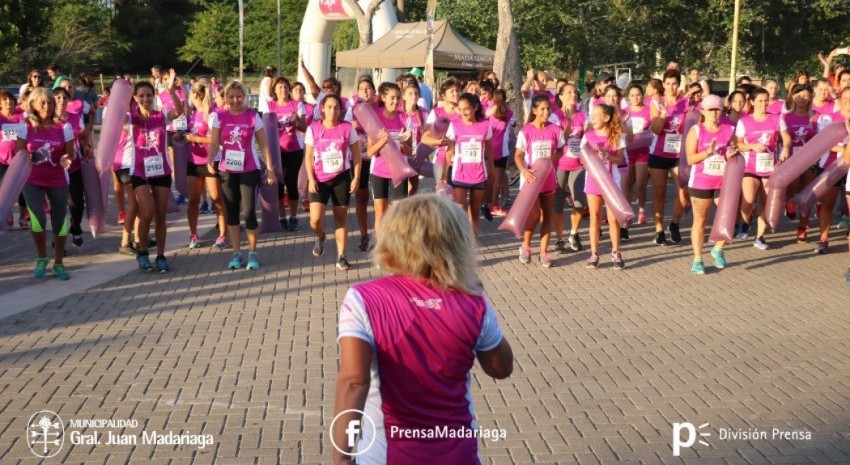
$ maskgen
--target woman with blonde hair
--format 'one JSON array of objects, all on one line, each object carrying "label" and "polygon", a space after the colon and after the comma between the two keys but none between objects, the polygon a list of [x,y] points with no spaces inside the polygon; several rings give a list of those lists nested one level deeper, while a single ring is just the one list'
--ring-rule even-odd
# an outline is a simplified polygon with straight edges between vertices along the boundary
[{"label": "woman with blonde hair", "polygon": [[[496,318],[495,310],[485,295],[476,268],[474,235],[464,211],[447,198],[435,195],[419,195],[395,203],[387,212],[374,254],[377,264],[392,275],[354,286],[348,291],[341,308],[339,321],[340,369],[337,377],[332,438],[338,448],[334,453],[334,464],[352,464],[346,430],[351,421],[360,419],[360,410],[376,424],[376,430],[364,429],[360,450],[374,440],[377,444],[358,456],[358,463],[386,463],[389,456],[405,463],[427,463],[437,456],[442,463],[479,464],[477,439],[469,435],[453,435],[449,438],[424,440],[406,439],[390,433],[389,424],[402,429],[449,429],[456,432],[468,432],[475,428],[475,413],[471,402],[469,374],[477,358],[484,373],[496,379],[505,379],[513,372],[513,354]],[[428,380],[424,382],[407,382],[413,379]],[[422,249],[425,243],[435,246]]]}]

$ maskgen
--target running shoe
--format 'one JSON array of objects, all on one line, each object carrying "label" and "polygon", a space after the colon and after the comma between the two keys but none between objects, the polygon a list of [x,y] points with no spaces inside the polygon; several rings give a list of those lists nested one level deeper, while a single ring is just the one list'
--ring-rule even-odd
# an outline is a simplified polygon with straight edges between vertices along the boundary
[{"label": "running shoe", "polygon": [[339,257],[338,258],[336,265],[338,269],[347,271],[351,269],[351,266],[344,255]]},{"label": "running shoe", "polygon": [[850,218],[846,215],[842,215],[840,220],[837,226],[837,229],[848,229],[849,226],[850,228]]},{"label": "running shoe", "polygon": [[645,212],[643,208],[640,208],[638,214],[638,219],[637,223],[641,225],[646,223],[647,222],[647,218]]},{"label": "running shoe", "polygon": [[796,208],[792,201],[787,199],[786,204],[786,217],[791,220],[796,219]]},{"label": "running shoe", "polygon": [[796,238],[796,242],[799,243],[805,243],[807,240],[807,229],[803,227],[799,227],[797,230]]},{"label": "running shoe", "polygon": [[306,198],[302,200],[301,207],[302,211],[309,212],[309,202]]},{"label": "running shoe", "polygon": [[828,248],[829,242],[827,241],[819,241],[815,250],[815,253],[820,254],[827,254],[828,252]]},{"label": "running shoe", "polygon": [[77,247],[81,247],[83,244],[83,239],[81,235],[72,235],[72,243]]},{"label": "running shoe", "polygon": [[675,244],[679,244],[682,239],[679,228],[679,224],[671,222],[668,227],[668,231],[670,232],[670,236],[671,242]]},{"label": "running shoe", "polygon": [[548,253],[544,252],[542,252],[539,256],[540,263],[542,267],[547,268],[551,268],[552,266],[552,260]]},{"label": "running shoe", "polygon": [[611,258],[614,264],[614,268],[617,270],[621,270],[625,268],[625,263],[620,252],[619,251],[611,253]]},{"label": "running shoe", "polygon": [[139,269],[144,272],[149,272],[153,271],[153,267],[150,261],[149,256],[147,252],[141,253],[137,252],[137,257],[136,257],[138,264]]},{"label": "running shoe", "polygon": [[481,214],[486,220],[491,221],[493,220],[493,215],[488,205],[482,204],[481,209],[480,207]]},{"label": "running shoe", "polygon": [[129,245],[120,245],[118,249],[118,253],[121,254],[133,256],[137,254],[134,248]]},{"label": "running shoe", "polygon": [[555,251],[559,254],[563,254],[567,253],[566,245],[564,241],[560,239],[556,241]]},{"label": "running shoe", "polygon": [[49,258],[37,258],[33,274],[35,278],[40,278],[44,276],[46,272],[46,268],[49,262]]},{"label": "running shoe", "polygon": [[530,263],[531,259],[531,254],[532,252],[530,246],[521,245],[519,249],[519,262],[526,264]]},{"label": "running shoe", "polygon": [[850,282],[850,267],[848,267],[848,269],[844,276],[845,280],[846,281]]},{"label": "running shoe", "polygon": [[606,215],[602,217],[601,224],[606,225],[604,224],[608,224],[608,222],[607,215]]},{"label": "running shoe", "polygon": [[629,230],[626,228],[619,228],[620,234],[620,239],[623,241],[628,241],[630,240],[629,235]]},{"label": "running shoe", "polygon": [[25,230],[29,230],[30,228],[30,219],[28,214],[24,216],[22,216],[19,220],[19,225],[20,229]]},{"label": "running shoe", "polygon": [[201,204],[199,209],[199,213],[204,214],[210,213],[209,205],[207,201],[205,199]]},{"label": "running shoe", "polygon": [[287,231],[288,229],[288,223],[286,217],[284,217],[279,219],[279,223],[283,231]]},{"label": "running shoe", "polygon": [[218,236],[215,241],[213,245],[213,247],[219,250],[222,250],[228,246],[227,241],[225,237],[223,236]]},{"label": "running shoe", "polygon": [[312,251],[313,257],[319,257],[323,255],[324,251],[324,243],[326,239],[324,235],[320,237],[318,235],[315,239],[314,245]]},{"label": "running shoe", "polygon": [[702,259],[695,259],[692,264],[692,268],[691,269],[694,274],[700,275],[704,275],[705,273],[705,267]]},{"label": "running shoe", "polygon": [[288,222],[288,231],[293,232],[298,230],[299,222],[297,218],[292,216],[290,216]]},{"label": "running shoe", "polygon": [[176,204],[180,205],[186,202],[186,199],[184,195],[179,193],[178,194],[176,198]]},{"label": "running shoe", "polygon": [[123,225],[125,221],[125,218],[126,216],[124,211],[121,211],[118,213],[117,222],[119,225]]},{"label": "running shoe", "polygon": [[201,244],[197,235],[198,234],[191,234],[188,246],[191,249],[197,248],[201,247]]},{"label": "running shoe", "polygon": [[169,266],[167,261],[165,257],[161,255],[158,255],[155,260],[155,263],[157,268],[160,273],[165,273],[169,271]]},{"label": "running shoe", "polygon": [[743,223],[736,237],[738,239],[748,239],[749,237],[749,223]]},{"label": "running shoe", "polygon": [[578,233],[570,234],[568,238],[569,245],[571,250],[575,251],[579,251],[582,250],[582,246],[580,238]]},{"label": "running shoe", "polygon": [[768,243],[764,240],[763,236],[757,238],[756,239],[753,244],[754,246],[755,247],[761,250],[768,250],[770,247]]},{"label": "running shoe", "polygon": [[234,253],[228,265],[229,269],[233,270],[241,268],[243,261],[242,253],[240,252],[234,252]]},{"label": "running shoe", "polygon": [[600,259],[598,254],[596,253],[592,253],[590,257],[587,261],[587,267],[588,269],[593,268],[598,268],[599,263]]},{"label": "running shoe", "polygon": [[513,202],[513,200],[509,198],[503,200],[502,207],[505,211],[509,210],[512,206]]},{"label": "running shoe", "polygon": [[727,265],[727,263],[723,249],[718,248],[714,246],[711,251],[711,255],[714,261],[714,266],[719,269],[724,269]]},{"label": "running shoe", "polygon": [[254,270],[258,269],[260,265],[258,255],[256,252],[252,251],[248,253],[248,262],[246,266],[246,270]]},{"label": "running shoe", "polygon": [[364,236],[361,236],[360,241],[358,248],[359,251],[364,252],[368,251],[370,248],[370,237],[368,234]]},{"label": "running shoe", "polygon": [[495,206],[490,207],[491,214],[495,217],[502,217],[506,216],[507,212],[502,206],[497,205]]},{"label": "running shoe", "polygon": [[663,232],[657,232],[654,239],[654,243],[657,245],[662,245],[662,246],[667,244],[666,238],[666,234],[662,231]]},{"label": "running shoe", "polygon": [[53,275],[58,279],[63,281],[67,281],[70,277],[64,265],[60,263],[55,263],[52,268]]}]

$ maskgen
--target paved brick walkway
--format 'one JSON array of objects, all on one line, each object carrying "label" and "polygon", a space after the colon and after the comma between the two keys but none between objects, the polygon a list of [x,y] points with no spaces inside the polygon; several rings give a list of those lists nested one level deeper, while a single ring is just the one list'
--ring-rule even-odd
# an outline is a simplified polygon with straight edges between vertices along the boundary
[{"label": "paved brick walkway", "polygon": [[[743,242],[728,247],[729,269],[699,277],[691,275],[687,220],[683,245],[662,248],[650,244],[651,226],[636,227],[623,251],[629,267],[617,273],[607,261],[598,271],[584,269],[585,252],[560,256],[551,270],[516,260],[517,241],[487,222],[482,227],[481,274],[517,358],[512,378],[496,382],[474,369],[473,394],[480,426],[506,429],[507,440],[480,442],[484,464],[688,463],[697,464],[850,463],[850,304],[850,285],[841,278],[849,260],[842,232],[832,230],[833,252],[823,257],[812,254],[813,244],[793,245],[789,225],[771,239],[776,248],[762,252]],[[328,438],[337,368],[336,321],[339,303],[350,284],[380,275],[361,252],[348,252],[355,268],[346,274],[335,269],[333,245],[320,260],[310,256],[311,240],[303,225],[300,232],[264,236],[259,249],[263,266],[258,272],[226,271],[227,253],[183,249],[171,255],[173,271],[166,275],[125,274],[94,288],[0,321],[0,463],[329,464],[332,447]],[[156,445],[64,445],[58,456],[42,461],[29,452],[25,439],[29,417],[41,408],[58,412],[68,429],[90,433],[96,428],[68,428],[70,419],[137,419],[137,427],[98,430],[140,436],[142,430],[212,434],[216,443],[210,447]],[[707,444],[684,448],[680,457],[673,457],[671,443],[673,422],[709,423]],[[767,431],[768,440],[745,441],[720,440],[720,428]],[[772,428],[811,432],[811,441],[771,439]],[[13,272],[5,263],[1,270],[4,282]]]}]

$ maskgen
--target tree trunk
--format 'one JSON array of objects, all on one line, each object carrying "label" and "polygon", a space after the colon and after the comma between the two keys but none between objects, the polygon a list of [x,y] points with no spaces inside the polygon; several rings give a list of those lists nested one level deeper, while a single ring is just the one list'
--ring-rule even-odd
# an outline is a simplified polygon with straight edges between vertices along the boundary
[{"label": "tree trunk", "polygon": [[523,99],[521,92],[522,76],[519,55],[519,46],[513,19],[512,8],[513,0],[498,0],[498,19],[499,23],[497,35],[497,41],[494,62],[494,71],[499,78],[502,87],[506,93],[508,104],[513,111],[519,122],[523,114]]},{"label": "tree trunk", "polygon": [[405,22],[406,18],[405,9],[405,0],[397,0],[396,2],[396,6],[398,21],[401,22]]}]

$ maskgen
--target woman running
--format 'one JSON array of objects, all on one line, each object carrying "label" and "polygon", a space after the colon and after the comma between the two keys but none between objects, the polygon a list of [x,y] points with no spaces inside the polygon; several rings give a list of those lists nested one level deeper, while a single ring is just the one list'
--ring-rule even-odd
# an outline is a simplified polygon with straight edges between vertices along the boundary
[{"label": "woman running", "polygon": [[580,142],[589,123],[584,112],[578,110],[578,92],[574,84],[565,84],[560,90],[558,97],[561,106],[551,115],[549,120],[562,128],[566,142],[562,155],[559,159],[556,168],[557,187],[553,203],[553,218],[557,240],[555,250],[559,254],[567,253],[567,245],[563,240],[565,228],[565,217],[564,210],[568,195],[572,200],[572,206],[570,216],[571,228],[568,236],[569,248],[575,252],[583,249],[578,231],[583,213],[586,208],[586,199],[584,192],[585,173],[579,158]]},{"label": "woman running", "polygon": [[[305,101],[307,91],[305,85],[300,82],[295,82],[292,87],[292,98],[298,102],[298,115],[304,118],[306,126],[312,125],[315,106]],[[299,198],[302,198],[301,205],[304,212],[309,212],[309,203],[306,197],[306,168],[302,162],[302,167],[299,173],[299,184],[298,188],[299,194]],[[299,140],[303,143],[305,132],[299,130],[298,135]],[[368,199],[368,190],[367,192],[367,201]]]},{"label": "woman running", "polygon": [[[817,132],[818,128],[814,114],[811,109],[812,103],[812,88],[805,84],[796,84],[790,90],[786,106],[790,111],[781,115],[780,127],[783,139],[788,139],[792,141],[792,146],[788,156],[794,156]],[[816,165],[813,165],[795,180],[788,185],[786,196],[789,200],[786,205],[786,214],[789,219],[794,219],[797,213],[790,199],[817,177]],[[807,239],[807,230],[809,223],[809,212],[800,212],[799,226],[797,230],[797,243],[804,243]]]},{"label": "woman running", "polygon": [[517,143],[514,161],[521,174],[522,184],[534,181],[539,174],[532,169],[535,161],[539,158],[551,158],[553,168],[546,179],[540,179],[543,183],[538,198],[533,205],[526,221],[522,244],[519,250],[519,260],[523,263],[530,263],[532,254],[531,241],[538,222],[540,226],[540,250],[539,259],[542,266],[548,268],[552,266],[552,260],[547,251],[549,243],[553,212],[554,196],[558,184],[556,179],[555,170],[561,156],[561,149],[566,145],[563,128],[550,122],[550,104],[548,96],[541,94],[532,98],[528,123],[523,127],[517,137]]},{"label": "woman running", "polygon": [[80,134],[85,128],[81,114],[66,111],[72,98],[66,89],[59,87],[53,91],[55,103],[56,116],[59,121],[70,125],[74,135],[74,154],[71,165],[68,169],[69,187],[69,194],[68,205],[70,213],[70,219],[69,232],[72,237],[72,243],[79,248],[83,244],[82,231],[82,220],[85,209],[85,204],[83,178],[81,168],[81,160],[84,156],[87,160],[94,156],[88,138],[80,138]]},{"label": "woman running", "polygon": [[351,267],[345,256],[348,232],[347,227],[347,216],[351,195],[358,189],[361,172],[360,146],[357,135],[350,123],[340,121],[340,115],[343,104],[337,95],[328,95],[321,104],[322,120],[313,123],[307,128],[305,136],[305,160],[308,177],[308,195],[310,203],[310,224],[316,235],[313,253],[317,257],[323,255],[325,238],[324,226],[325,210],[328,200],[332,202],[335,227],[334,233],[337,250],[336,267],[348,271]]},{"label": "woman running", "polygon": [[[649,159],[649,147],[627,150],[628,172],[624,179],[623,190],[629,203],[631,203],[633,189],[637,186],[637,199],[639,208],[637,222],[639,224],[645,224],[647,220],[645,212],[646,198],[646,191],[649,174],[647,166]],[[626,111],[628,115],[627,123],[634,135],[644,132],[649,129],[651,120],[650,113],[650,107],[646,105],[643,90],[639,84],[632,84],[627,89],[627,97],[629,105]]]},{"label": "woman running", "polygon": [[[25,118],[24,112],[16,109],[14,97],[8,90],[0,90],[0,181],[4,177],[9,167],[16,152],[16,146],[18,130]],[[19,215],[19,227],[22,229],[30,229],[30,218],[23,195],[23,194],[18,195]],[[7,227],[11,229],[14,224],[13,214],[11,211],[7,222]]]},{"label": "woman running", "polygon": [[[706,273],[702,253],[706,224],[711,208],[721,188],[727,160],[737,154],[733,139],[735,128],[732,124],[722,121],[720,116],[723,108],[723,99],[715,95],[710,95],[702,101],[702,122],[690,129],[686,141],[686,153],[688,164],[692,166],[688,183],[689,192],[693,208],[694,219],[691,231],[691,239],[694,256],[691,271],[699,275]],[[715,268],[722,269],[727,266],[723,248],[726,242],[721,240],[716,242],[711,252]]]},{"label": "woman running", "polygon": [[[298,178],[304,158],[304,151],[303,140],[298,139],[299,131],[306,131],[306,118],[304,114],[299,114],[299,102],[291,97],[291,87],[289,81],[284,77],[277,77],[272,84],[271,99],[268,103],[268,111],[275,112],[278,118],[278,133],[283,174],[284,179],[278,184],[278,191],[280,223],[284,231],[298,231],[297,209],[299,197],[298,186]],[[284,201],[284,189],[288,198],[289,214],[289,220],[286,219],[286,206]]]}]

